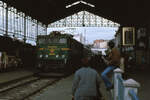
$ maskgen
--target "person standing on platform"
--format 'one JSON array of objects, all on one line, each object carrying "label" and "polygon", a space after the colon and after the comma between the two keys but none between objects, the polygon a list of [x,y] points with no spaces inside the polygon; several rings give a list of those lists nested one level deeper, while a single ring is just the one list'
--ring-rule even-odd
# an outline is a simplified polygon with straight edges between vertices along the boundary
[{"label": "person standing on platform", "polygon": [[72,100],[100,100],[97,98],[101,97],[100,90],[99,92],[100,82],[100,77],[98,73],[97,73],[95,69],[90,68],[89,63],[89,57],[85,57],[82,59],[83,67],[76,71],[75,74],[72,87]]},{"label": "person standing on platform", "polygon": [[114,42],[113,41],[109,41],[108,44],[108,48],[109,46],[110,51],[108,55],[108,59],[107,60],[104,58],[103,58],[106,63],[107,63],[108,67],[102,72],[101,76],[104,81],[105,85],[107,90],[113,89],[113,84],[110,82],[108,76],[107,78],[107,74],[111,72],[115,69],[120,66],[120,53],[116,47],[115,46]]}]

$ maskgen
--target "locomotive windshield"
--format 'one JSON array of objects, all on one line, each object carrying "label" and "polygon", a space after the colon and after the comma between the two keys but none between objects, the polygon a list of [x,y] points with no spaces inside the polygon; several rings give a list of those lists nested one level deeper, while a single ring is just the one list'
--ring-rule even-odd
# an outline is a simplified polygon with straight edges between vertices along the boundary
[{"label": "locomotive windshield", "polygon": [[61,43],[62,44],[67,43],[67,39],[65,38],[38,38],[38,43],[41,44],[45,44],[49,43],[47,44],[52,43]]},{"label": "locomotive windshield", "polygon": [[67,43],[67,39],[66,38],[62,38],[58,41],[61,43]]},{"label": "locomotive windshield", "polygon": [[48,41],[48,43],[67,43],[67,42],[66,38],[49,38]]},{"label": "locomotive windshield", "polygon": [[46,39],[49,41],[46,42],[51,43],[59,43],[59,38],[50,38]]},{"label": "locomotive windshield", "polygon": [[38,41],[39,44],[45,44],[46,43],[46,39],[44,38],[39,38]]}]

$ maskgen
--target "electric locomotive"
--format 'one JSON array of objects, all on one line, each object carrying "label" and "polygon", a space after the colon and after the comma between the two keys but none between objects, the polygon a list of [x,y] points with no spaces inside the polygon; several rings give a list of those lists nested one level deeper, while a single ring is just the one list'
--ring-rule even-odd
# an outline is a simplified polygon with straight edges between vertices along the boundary
[{"label": "electric locomotive", "polygon": [[57,31],[54,31],[49,34],[51,35],[41,35],[37,36],[37,68],[38,68],[43,71],[46,72],[46,71],[64,73],[72,72],[79,68],[81,63],[82,62],[80,62],[83,55],[84,49],[83,44],[74,39],[73,40],[73,35],[65,34],[61,34],[61,33]]}]

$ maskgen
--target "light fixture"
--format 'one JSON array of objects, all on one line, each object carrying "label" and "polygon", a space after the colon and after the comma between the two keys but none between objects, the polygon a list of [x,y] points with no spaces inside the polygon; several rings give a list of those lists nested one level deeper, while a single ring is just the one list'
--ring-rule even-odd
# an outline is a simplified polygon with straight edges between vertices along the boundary
[{"label": "light fixture", "polygon": [[42,58],[43,55],[38,56],[41,58]]},{"label": "light fixture", "polygon": [[76,1],[78,2],[75,2],[71,4],[66,6],[66,8],[70,8],[72,6],[76,5],[80,3],[80,1]]},{"label": "light fixture", "polygon": [[91,4],[81,0],[80,2],[91,7],[95,7],[95,5]]},{"label": "light fixture", "polygon": [[69,8],[73,6],[81,3],[82,4],[83,4],[87,5],[91,7],[95,7],[96,6],[90,3],[88,3],[82,0],[81,0],[79,1],[78,1],[66,6],[66,8]]}]

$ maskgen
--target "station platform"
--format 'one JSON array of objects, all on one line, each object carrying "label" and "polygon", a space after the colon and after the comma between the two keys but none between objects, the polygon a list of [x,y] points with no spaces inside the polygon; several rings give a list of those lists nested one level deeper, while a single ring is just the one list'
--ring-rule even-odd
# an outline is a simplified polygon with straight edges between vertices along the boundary
[{"label": "station platform", "polygon": [[10,82],[21,79],[27,77],[31,76],[35,73],[34,72],[27,69],[16,69],[18,70],[5,72],[0,73],[0,85],[4,85]]},{"label": "station platform", "polygon": [[[71,100],[72,96],[71,92],[72,90],[72,84],[74,76],[75,75],[72,75],[59,81],[55,84],[52,85],[48,87],[39,93],[35,95],[28,99],[26,100]],[[104,99],[101,100],[108,100],[108,99],[105,87],[104,88],[104,84],[102,80],[101,78],[101,86],[100,90]]]},{"label": "station platform", "polygon": [[[31,98],[28,100],[71,100],[71,95],[72,83],[74,75],[72,75],[66,78],[61,80],[55,84],[54,84],[51,86],[50,86],[42,91],[38,94],[35,95]],[[141,87],[138,90],[138,92],[139,100],[147,100],[148,97],[149,99],[150,88],[149,90],[150,86],[150,82],[149,78],[150,74],[150,69],[147,69],[143,70],[136,70],[133,72],[127,73],[129,72],[125,73],[128,75],[127,78],[127,79],[131,78],[135,80],[140,83]],[[109,97],[109,92],[107,92],[103,81],[101,78],[101,86],[100,90],[103,97],[103,99],[101,100],[110,100]]]},{"label": "station platform", "polygon": [[[71,96],[72,83],[74,76],[75,75],[71,75],[71,76],[64,78],[57,82],[57,83],[50,86],[41,91],[37,94],[31,97],[29,100],[71,100]],[[136,70],[125,73],[127,74],[127,79],[131,78],[135,80],[140,83],[141,87],[138,90],[138,92],[139,100],[147,100],[148,97],[149,99],[150,87],[150,82],[149,78],[150,74],[150,68],[146,68],[148,69],[140,70]],[[34,74],[34,71],[26,69],[20,69],[18,70],[9,72],[1,73],[0,74],[0,85],[3,84],[10,82],[14,80],[19,80],[19,79],[31,76]],[[104,99],[102,100],[109,100],[108,93],[106,90],[103,80],[101,78],[101,86],[100,90],[102,95]]]}]

